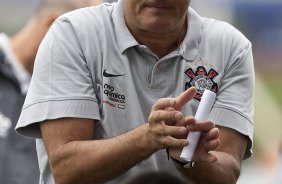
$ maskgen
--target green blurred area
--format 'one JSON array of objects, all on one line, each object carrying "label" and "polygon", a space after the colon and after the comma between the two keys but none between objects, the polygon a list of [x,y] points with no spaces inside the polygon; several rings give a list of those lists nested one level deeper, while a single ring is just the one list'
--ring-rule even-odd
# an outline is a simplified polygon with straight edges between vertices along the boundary
[{"label": "green blurred area", "polygon": [[[263,90],[266,90],[274,99],[274,103],[279,104],[276,106],[274,106],[279,108],[279,115],[282,111],[282,43],[282,24],[281,20],[282,16],[282,1],[265,1],[260,3],[255,1],[243,1],[240,3],[234,1],[233,6],[234,4],[233,21],[236,27],[242,31],[253,44],[254,62],[256,70],[259,74],[262,81],[265,85]],[[266,106],[261,108],[267,108]],[[280,128],[282,125],[280,122]]]},{"label": "green blurred area", "polygon": [[277,102],[282,112],[282,75],[277,74],[275,77],[271,76],[266,76],[264,79],[264,81],[267,87],[267,89]]}]

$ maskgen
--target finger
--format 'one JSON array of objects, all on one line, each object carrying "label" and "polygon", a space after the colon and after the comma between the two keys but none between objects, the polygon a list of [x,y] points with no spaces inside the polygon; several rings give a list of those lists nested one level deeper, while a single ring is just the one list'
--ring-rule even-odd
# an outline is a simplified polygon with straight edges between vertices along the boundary
[{"label": "finger", "polygon": [[204,131],[206,132],[210,130],[215,127],[215,125],[212,121],[208,120],[210,121],[205,121],[196,123],[194,124],[188,125],[188,130],[191,131]]},{"label": "finger", "polygon": [[206,140],[210,140],[217,139],[219,136],[219,129],[217,128],[213,128],[208,132],[206,134]]},{"label": "finger", "polygon": [[178,96],[175,99],[175,103],[177,104],[175,104],[178,110],[182,108],[186,103],[192,99],[193,99],[196,94],[196,88],[194,87],[190,87],[190,88],[183,92]]},{"label": "finger", "polygon": [[176,122],[180,121],[183,117],[182,113],[178,111],[171,111],[159,110],[157,111],[156,111],[150,114],[149,119],[148,118],[150,124],[151,123],[157,123],[163,121],[164,121],[169,124],[174,124],[170,122]]},{"label": "finger", "polygon": [[183,135],[187,135],[187,133],[188,133],[186,128],[185,127],[177,126],[167,126],[165,132],[164,132],[165,134],[163,135],[169,135],[175,137],[182,137]]},{"label": "finger", "polygon": [[173,137],[169,136],[165,137],[163,137],[163,140],[161,140],[165,146],[165,148],[172,147],[184,147],[188,145],[189,143],[187,139],[177,139]]},{"label": "finger", "polygon": [[182,136],[187,134],[188,133],[186,128],[185,127],[177,126],[169,126],[164,123],[159,123],[161,124],[156,124],[158,125],[154,127],[153,131],[154,131],[156,135],[161,136]]},{"label": "finger", "polygon": [[220,140],[219,139],[215,139],[215,140],[208,141],[205,146],[206,148],[206,150],[207,152],[212,151],[216,149],[217,149],[220,144]]},{"label": "finger", "polygon": [[195,157],[194,157],[191,159],[197,162],[195,163],[205,163],[203,162],[213,163],[217,161],[217,156],[213,154],[212,150],[211,152],[208,152],[200,154]]},{"label": "finger", "polygon": [[172,107],[168,107],[166,108],[165,109],[165,110],[170,111],[174,111],[176,110]]},{"label": "finger", "polygon": [[175,106],[174,105],[175,103],[173,98],[160,98],[162,99],[158,99],[156,103],[152,106],[152,110],[155,111],[159,110],[163,110],[167,108],[171,108]]},{"label": "finger", "polygon": [[201,157],[201,161],[208,162],[209,163],[213,163],[217,161],[217,157],[214,155],[210,153],[206,153],[208,154],[203,154]]},{"label": "finger", "polygon": [[182,117],[181,121],[178,122],[180,123],[175,125],[180,126],[185,126],[186,127],[190,125],[191,126],[195,124],[196,124],[196,119],[192,116],[187,116],[183,118]]}]

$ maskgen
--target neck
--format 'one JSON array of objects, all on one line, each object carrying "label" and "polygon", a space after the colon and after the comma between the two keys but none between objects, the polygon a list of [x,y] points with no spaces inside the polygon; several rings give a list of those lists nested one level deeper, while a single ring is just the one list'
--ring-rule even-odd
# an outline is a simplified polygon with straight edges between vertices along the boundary
[{"label": "neck", "polygon": [[31,74],[32,74],[34,61],[39,45],[43,37],[47,30],[44,26],[41,26],[33,20],[27,24],[21,31],[14,36],[12,37],[10,41],[11,47],[19,61],[26,70]]},{"label": "neck", "polygon": [[159,33],[143,32],[135,32],[135,39],[141,44],[145,45],[150,48],[150,50],[156,54],[159,58],[161,58],[175,50],[179,47],[181,43],[184,39],[186,35],[187,29],[187,19],[186,17],[185,21],[174,30],[168,33]]}]

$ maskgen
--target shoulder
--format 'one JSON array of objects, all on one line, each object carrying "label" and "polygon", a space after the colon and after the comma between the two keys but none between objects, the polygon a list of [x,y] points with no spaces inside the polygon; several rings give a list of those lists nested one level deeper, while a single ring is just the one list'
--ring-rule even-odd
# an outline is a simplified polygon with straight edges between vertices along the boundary
[{"label": "shoulder", "polygon": [[111,15],[113,10],[115,6],[115,4],[104,3],[96,6],[94,6],[86,7],[77,9],[64,14],[64,15],[61,16],[61,18],[63,17],[71,19],[80,18],[103,18],[103,16],[109,16]]},{"label": "shoulder", "polygon": [[247,44],[251,42],[246,38],[244,34],[232,25],[229,23],[222,21],[209,18],[202,18],[203,22],[203,30],[205,35],[210,35],[214,36],[218,38],[227,39],[237,42],[240,41],[242,44],[242,40],[244,44]]},{"label": "shoulder", "polygon": [[55,34],[64,34],[62,35],[68,34],[72,37],[76,37],[76,39],[84,45],[90,42],[93,43],[99,44],[100,41],[108,37],[104,35],[113,35],[108,31],[113,30],[113,16],[112,14],[116,3],[111,4],[107,3],[104,3],[97,6],[86,7],[69,12],[59,17],[52,25],[50,30]]},{"label": "shoulder", "polygon": [[78,9],[64,14],[59,17],[55,22],[55,23],[66,22],[70,24],[74,27],[78,29],[84,28],[86,27],[90,27],[94,25],[96,27],[110,23],[112,19],[112,13],[115,6],[115,3],[111,4],[107,3],[105,3],[95,6],[87,7]]},{"label": "shoulder", "polygon": [[213,44],[221,44],[222,47],[229,48],[231,52],[239,52],[248,48],[252,45],[248,38],[240,31],[232,25],[229,23],[223,21],[207,18],[202,18],[203,26],[203,36],[204,40],[209,42]]}]

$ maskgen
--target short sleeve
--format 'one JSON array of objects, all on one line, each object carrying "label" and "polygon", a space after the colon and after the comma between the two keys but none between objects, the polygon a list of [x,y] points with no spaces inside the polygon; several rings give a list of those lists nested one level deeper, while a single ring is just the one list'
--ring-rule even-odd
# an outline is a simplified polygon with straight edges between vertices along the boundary
[{"label": "short sleeve", "polygon": [[[231,57],[227,65],[220,83],[216,101],[212,110],[210,114],[210,118],[214,120],[218,125],[231,128],[236,130],[244,135],[248,136],[248,143],[246,152],[244,158],[246,159],[252,155],[252,150],[251,152],[253,137],[253,115],[254,83],[255,78],[254,75],[254,71],[252,49],[251,43],[247,42],[244,46],[238,47],[234,52],[234,57]],[[246,43],[246,38],[240,42]]]},{"label": "short sleeve", "polygon": [[60,18],[52,25],[42,42],[40,46],[36,57],[32,79],[28,92],[16,129],[17,132],[26,136],[39,138],[41,137],[38,123],[45,120],[56,119],[66,117],[72,117],[94,119],[100,120],[99,110],[92,77],[85,59],[84,54],[81,48],[81,44],[78,40],[74,29],[69,21],[63,18]]}]

